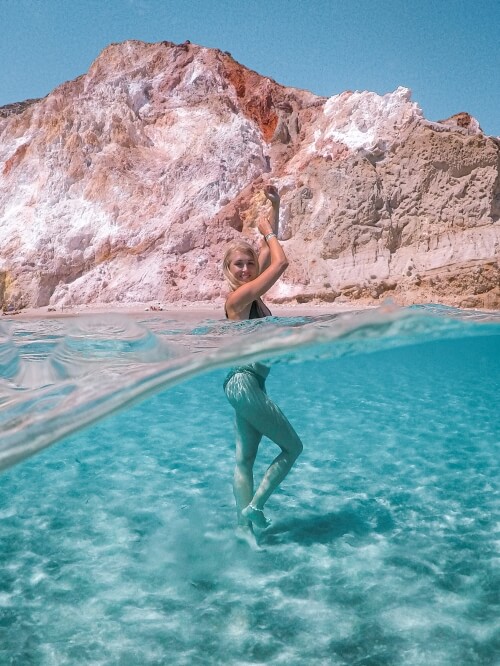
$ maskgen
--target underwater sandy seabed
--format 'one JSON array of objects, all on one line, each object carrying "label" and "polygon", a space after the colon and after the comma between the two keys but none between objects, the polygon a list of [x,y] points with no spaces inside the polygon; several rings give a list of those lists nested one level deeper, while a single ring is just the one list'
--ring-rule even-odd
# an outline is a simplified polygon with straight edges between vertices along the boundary
[{"label": "underwater sandy seabed", "polygon": [[[340,323],[313,315],[313,321],[289,320],[286,325],[302,336],[302,327],[319,329],[303,346],[275,348],[267,389],[297,429],[306,447],[291,474],[267,504],[272,526],[258,535],[262,551],[254,552],[234,539],[234,510],[231,486],[234,453],[233,414],[221,388],[227,368],[212,367],[109,416],[2,472],[0,494],[0,664],[32,665],[93,664],[225,664],[440,665],[497,664],[499,655],[499,448],[500,330],[498,323],[477,330],[466,322],[435,321],[420,311],[402,327],[386,317],[356,321],[339,338],[320,343],[318,335],[330,334]],[[178,335],[196,343],[193,353],[200,358],[224,336],[236,337],[236,347],[243,353],[256,329],[219,329],[219,323],[178,329],[161,312],[151,325],[156,337]],[[17,319],[10,340],[42,356],[60,334],[48,323],[24,324]],[[90,347],[75,347],[75,334],[56,341],[65,353],[56,357],[60,374],[65,361],[78,382],[86,376],[71,353],[88,355]],[[270,441],[262,442],[255,473],[260,475],[278,451]],[[100,364],[119,355],[99,338],[93,352]],[[134,364],[152,353],[142,338],[141,347],[132,348]],[[114,367],[117,395],[126,376],[120,363]],[[262,331],[269,346],[276,331],[268,324]]]}]

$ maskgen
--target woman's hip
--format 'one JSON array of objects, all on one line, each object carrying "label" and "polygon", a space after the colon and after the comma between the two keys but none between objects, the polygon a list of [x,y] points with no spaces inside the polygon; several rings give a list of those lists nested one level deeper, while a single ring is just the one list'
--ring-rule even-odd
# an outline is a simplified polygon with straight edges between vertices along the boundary
[{"label": "woman's hip", "polygon": [[244,367],[231,369],[225,380],[223,386],[225,394],[229,401],[234,407],[243,402],[254,401],[258,399],[259,395],[265,394],[265,379],[253,371]]}]

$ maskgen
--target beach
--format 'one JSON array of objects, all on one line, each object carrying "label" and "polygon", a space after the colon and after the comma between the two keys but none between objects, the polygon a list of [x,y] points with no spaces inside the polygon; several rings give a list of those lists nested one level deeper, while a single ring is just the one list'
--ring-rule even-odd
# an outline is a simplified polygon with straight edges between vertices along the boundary
[{"label": "beach", "polygon": [[[141,316],[145,313],[154,313],[164,317],[189,322],[208,320],[216,320],[224,318],[224,303],[221,298],[217,303],[196,303],[180,302],[175,304],[137,303],[87,304],[61,308],[44,307],[38,308],[27,308],[14,313],[4,312],[3,319],[15,318],[20,319],[39,319],[72,317],[86,315],[101,315],[116,314],[136,317]],[[388,303],[382,303],[376,306],[353,302],[338,304],[333,303],[313,304],[279,304],[268,303],[273,315],[277,317],[311,317],[332,314],[341,314],[349,312],[376,308]]]}]

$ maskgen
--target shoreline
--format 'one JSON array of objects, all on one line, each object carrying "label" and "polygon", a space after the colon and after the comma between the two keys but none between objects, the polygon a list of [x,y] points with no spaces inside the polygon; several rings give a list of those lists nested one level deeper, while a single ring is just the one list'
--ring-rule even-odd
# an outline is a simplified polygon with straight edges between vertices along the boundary
[{"label": "shoreline", "polygon": [[[205,319],[219,320],[224,318],[224,305],[222,301],[218,303],[190,303],[166,304],[136,303],[120,304],[114,303],[109,305],[101,304],[83,305],[58,309],[45,307],[37,308],[28,308],[12,313],[4,312],[1,319],[8,320],[57,319],[83,316],[106,315],[122,315],[134,317],[152,315],[188,321],[201,321]],[[349,312],[379,308],[382,304],[376,306],[372,305],[347,303],[343,304],[305,304],[281,305],[271,303],[270,307],[274,316],[282,317],[305,316],[312,316],[320,314],[340,314]]]},{"label": "shoreline", "polygon": [[[3,312],[0,321],[25,320],[65,319],[84,316],[113,315],[122,315],[135,318],[153,316],[188,322],[198,322],[206,320],[224,320],[224,304],[222,300],[215,303],[193,302],[195,303],[181,302],[176,304],[146,303],[138,303],[88,304],[64,308],[54,308],[46,306],[38,308],[27,308],[20,311],[10,312]],[[384,308],[392,310],[407,307],[386,299],[377,305],[360,302],[301,304],[284,304],[268,303],[274,317],[287,317],[316,316],[326,314],[343,314]],[[500,309],[460,308],[461,311],[496,315],[500,315]],[[426,305],[444,305],[444,307],[452,307],[444,304],[430,303]]]}]

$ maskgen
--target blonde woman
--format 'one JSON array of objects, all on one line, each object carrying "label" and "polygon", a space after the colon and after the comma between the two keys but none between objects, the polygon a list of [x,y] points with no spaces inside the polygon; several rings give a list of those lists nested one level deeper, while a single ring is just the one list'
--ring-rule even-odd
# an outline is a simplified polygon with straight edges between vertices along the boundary
[{"label": "blonde woman", "polygon": [[[263,529],[271,524],[264,514],[264,504],[289,472],[303,448],[300,438],[282,412],[266,394],[265,383],[270,368],[258,362],[233,368],[225,379],[224,388],[227,398],[235,410],[236,438],[236,463],[233,486],[238,518],[238,535],[254,544],[253,525]],[[232,321],[242,321],[272,315],[260,298],[276,283],[287,267],[288,261],[276,234],[279,215],[280,197],[275,187],[269,186],[263,192],[272,205],[271,220],[259,223],[258,228],[263,237],[262,245],[258,256],[250,244],[244,241],[234,241],[227,249],[223,263],[224,274],[232,290],[226,300],[225,309],[226,317]],[[281,451],[270,465],[256,490],[254,489],[253,470],[259,444],[264,435],[278,445]]]}]

